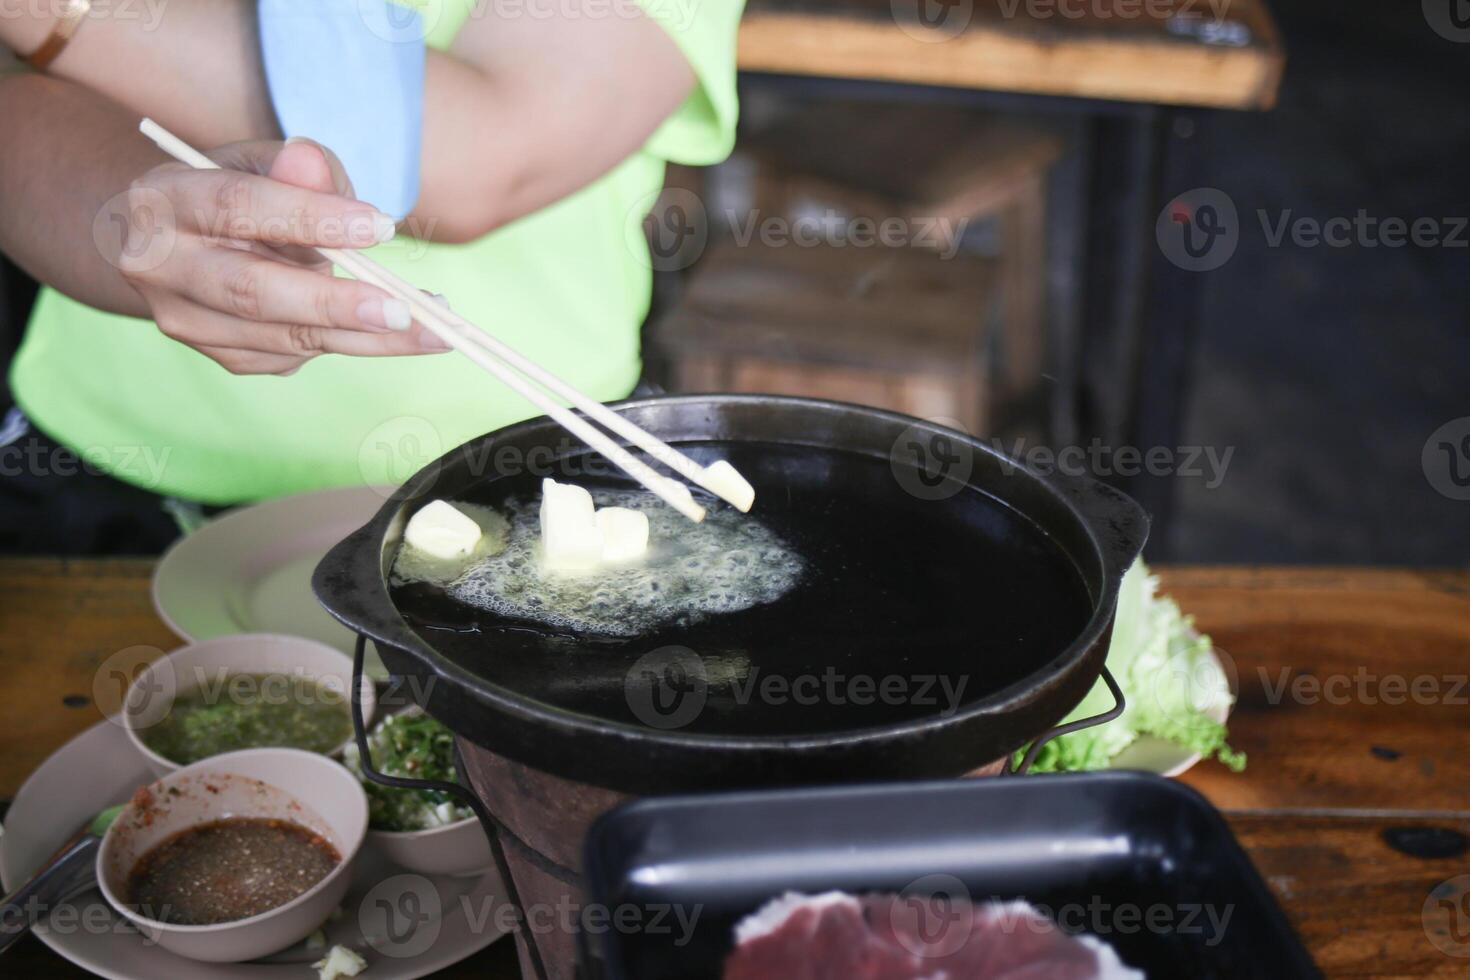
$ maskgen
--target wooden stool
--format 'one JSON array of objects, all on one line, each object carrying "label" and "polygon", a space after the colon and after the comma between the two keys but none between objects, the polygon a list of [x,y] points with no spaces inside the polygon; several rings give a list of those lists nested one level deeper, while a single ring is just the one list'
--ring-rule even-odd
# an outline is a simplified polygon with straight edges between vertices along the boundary
[{"label": "wooden stool", "polygon": [[[896,216],[918,230],[926,222],[961,231],[967,222],[990,219],[998,221],[1001,306],[993,348],[998,397],[1013,398],[1027,394],[1040,378],[1045,359],[1046,177],[1063,150],[1062,138],[1042,127],[993,114],[953,107],[898,103],[821,102],[807,106],[743,140],[738,149],[757,163],[753,208],[762,213],[788,216],[822,207],[875,220]],[[914,245],[950,249],[956,244],[942,237],[936,246],[917,238]]]},{"label": "wooden stool", "polygon": [[946,259],[933,250],[906,248],[769,245],[755,239],[743,245],[724,239],[711,247],[694,269],[681,302],[653,328],[653,344],[670,365],[673,387],[683,391],[736,391],[797,394],[878,406],[922,417],[953,419],[973,434],[985,431],[987,420],[987,322],[995,313],[997,269],[993,259],[961,255]]}]

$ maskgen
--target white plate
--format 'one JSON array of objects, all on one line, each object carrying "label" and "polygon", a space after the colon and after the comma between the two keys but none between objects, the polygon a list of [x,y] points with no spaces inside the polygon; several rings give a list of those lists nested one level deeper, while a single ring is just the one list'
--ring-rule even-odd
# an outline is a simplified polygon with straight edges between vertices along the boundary
[{"label": "white plate", "polygon": [[[352,947],[368,960],[373,980],[407,980],[440,970],[473,954],[504,934],[495,924],[507,921],[499,878],[494,872],[473,879],[403,873],[365,845],[339,920],[325,924],[327,948],[338,943]],[[64,841],[105,806],[127,800],[136,788],[153,780],[150,771],[114,723],[104,720],[67,743],[29,777],[10,806],[0,844],[0,881],[7,892],[35,871]],[[167,976],[199,980],[312,980],[310,964],[326,952],[298,945],[264,960],[235,964],[203,963],[184,959],[151,944],[108,907],[95,888],[68,902],[67,918],[36,929],[39,938],[62,957],[101,976],[118,980],[156,980]],[[405,912],[392,923],[404,931],[383,932],[389,908]],[[438,904],[438,917],[416,918]]]},{"label": "white plate", "polygon": [[161,557],[152,580],[153,605],[161,618],[184,639],[193,641],[246,632],[280,633],[318,640],[351,654],[354,635],[325,612],[312,595],[309,582],[316,564],[332,546],[368,522],[391,491],[366,487],[351,487],[285,497],[230,511],[177,542]]}]

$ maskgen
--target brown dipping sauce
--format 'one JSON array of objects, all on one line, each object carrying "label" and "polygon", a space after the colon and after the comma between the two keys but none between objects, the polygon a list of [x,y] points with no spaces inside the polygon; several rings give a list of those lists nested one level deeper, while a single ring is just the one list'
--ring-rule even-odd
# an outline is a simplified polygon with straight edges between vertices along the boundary
[{"label": "brown dipping sauce", "polygon": [[197,826],[173,835],[145,854],[134,867],[127,880],[127,901],[148,917],[168,924],[204,925],[235,921],[272,910],[303,894],[328,875],[342,859],[331,843],[315,832],[285,820],[253,818],[230,818]]}]

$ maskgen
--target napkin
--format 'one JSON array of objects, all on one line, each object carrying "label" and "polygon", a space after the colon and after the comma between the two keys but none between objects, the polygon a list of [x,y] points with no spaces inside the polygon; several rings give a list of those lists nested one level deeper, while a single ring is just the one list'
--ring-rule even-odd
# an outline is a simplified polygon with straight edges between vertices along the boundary
[{"label": "napkin", "polygon": [[304,136],[335,151],[353,182],[357,197],[399,220],[408,214],[417,200],[425,54],[423,22],[417,12],[386,0],[260,0],[258,5],[262,55],[270,94],[280,126],[287,137]]}]

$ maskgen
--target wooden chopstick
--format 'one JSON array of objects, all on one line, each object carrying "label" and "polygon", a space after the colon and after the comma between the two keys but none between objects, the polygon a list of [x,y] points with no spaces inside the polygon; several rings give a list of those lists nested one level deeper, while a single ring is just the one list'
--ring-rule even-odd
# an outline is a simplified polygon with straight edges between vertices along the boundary
[{"label": "wooden chopstick", "polygon": [[[570,402],[575,407],[614,432],[622,436],[677,473],[730,503],[740,506],[721,486],[708,478],[705,467],[563,380],[452,310],[435,304],[432,308],[440,318],[461,328],[466,339],[484,348],[546,389]],[[397,296],[410,289],[421,298],[416,307],[422,305],[422,293],[387,269],[377,266],[383,278],[398,288],[390,288],[379,282],[372,283]]]},{"label": "wooden chopstick", "polygon": [[[555,390],[683,475],[692,467],[700,475],[688,477],[705,486],[703,468],[647,432],[566,384],[457,314],[450,314],[422,292],[365,256],[350,251],[322,247],[315,251],[359,278],[408,303],[423,326],[515,391],[693,522],[703,521],[706,512],[678,481],[661,475],[514,371],[505,361],[510,361],[538,383]],[[143,118],[139,129],[169,155],[198,169],[219,169],[216,163],[149,118]]]}]

